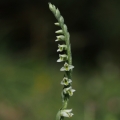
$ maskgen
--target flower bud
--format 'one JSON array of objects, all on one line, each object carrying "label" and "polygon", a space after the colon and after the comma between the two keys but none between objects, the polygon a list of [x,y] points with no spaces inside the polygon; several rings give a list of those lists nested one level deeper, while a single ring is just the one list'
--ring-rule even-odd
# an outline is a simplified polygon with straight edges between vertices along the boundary
[{"label": "flower bud", "polygon": [[64,19],[61,15],[60,20],[61,21],[59,22],[64,23]]},{"label": "flower bud", "polygon": [[67,27],[64,23],[64,31],[67,32]]},{"label": "flower bud", "polygon": [[63,30],[59,30],[54,33],[63,34]]},{"label": "flower bud", "polygon": [[57,26],[60,26],[60,24],[58,23],[53,23]]}]

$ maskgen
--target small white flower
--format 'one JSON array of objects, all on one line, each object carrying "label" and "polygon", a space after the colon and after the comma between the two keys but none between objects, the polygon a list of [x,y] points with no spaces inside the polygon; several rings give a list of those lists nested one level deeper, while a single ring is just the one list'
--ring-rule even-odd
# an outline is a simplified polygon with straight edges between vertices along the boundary
[{"label": "small white flower", "polygon": [[69,118],[73,116],[75,114],[71,113],[72,109],[64,109],[66,110],[61,110],[60,113],[61,116],[65,117],[69,117]]},{"label": "small white flower", "polygon": [[57,52],[62,52],[62,51],[67,49],[67,46],[63,44],[63,45],[58,44],[58,48]]},{"label": "small white flower", "polygon": [[59,60],[58,58],[57,62],[62,62],[68,59],[68,56],[65,54],[61,55],[60,53],[59,55]]},{"label": "small white flower", "polygon": [[57,40],[54,41],[64,41],[65,40],[65,36],[64,35],[55,36],[57,37]]},{"label": "small white flower", "polygon": [[62,71],[68,71],[73,69],[75,67],[72,65],[67,64],[69,63],[65,63],[64,66],[59,70]]},{"label": "small white flower", "polygon": [[72,96],[73,94],[73,92],[75,92],[74,88],[73,90],[71,86],[67,88],[63,88],[65,89],[63,90],[64,94],[69,94],[69,96]]},{"label": "small white flower", "polygon": [[72,111],[72,109],[65,109],[63,110],[59,110],[56,117],[57,120],[60,120],[65,117],[69,117],[69,118],[73,116],[75,114],[71,113]]},{"label": "small white flower", "polygon": [[64,77],[62,81],[61,80],[61,84],[66,86],[70,84],[69,83],[73,82],[71,81],[73,80],[66,78],[68,77]]}]

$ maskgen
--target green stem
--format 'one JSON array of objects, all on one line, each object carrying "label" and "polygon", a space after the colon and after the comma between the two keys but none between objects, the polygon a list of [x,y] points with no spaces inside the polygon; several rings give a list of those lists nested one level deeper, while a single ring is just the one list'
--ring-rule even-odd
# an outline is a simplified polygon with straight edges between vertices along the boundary
[{"label": "green stem", "polygon": [[62,109],[66,109],[68,104],[68,100],[67,100],[63,102]]}]

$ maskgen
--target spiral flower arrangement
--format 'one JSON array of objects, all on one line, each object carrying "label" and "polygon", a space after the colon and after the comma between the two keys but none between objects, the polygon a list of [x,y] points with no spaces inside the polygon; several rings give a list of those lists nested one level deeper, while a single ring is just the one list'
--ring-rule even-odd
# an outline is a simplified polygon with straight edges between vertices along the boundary
[{"label": "spiral flower arrangement", "polygon": [[51,10],[58,22],[56,23],[55,24],[55,25],[60,27],[61,29],[56,31],[55,33],[60,35],[56,36],[56,40],[54,41],[59,42],[60,42],[61,40],[62,44],[58,44],[58,48],[57,52],[59,52],[62,54],[59,54],[59,60],[58,58],[57,62],[64,62],[64,64],[62,68],[59,70],[64,72],[64,76],[61,82],[61,85],[63,85],[63,89],[61,94],[62,100],[62,106],[58,112],[56,118],[56,120],[63,120],[65,116],[66,117],[71,117],[73,116],[72,109],[67,109],[68,102],[70,97],[74,95],[72,94],[76,91],[73,89],[72,88],[72,71],[74,67],[72,64],[71,46],[70,43],[70,35],[67,29],[66,23],[65,25],[64,23],[64,19],[60,13],[59,9],[55,7],[55,6],[50,3],[49,4],[49,9]]}]

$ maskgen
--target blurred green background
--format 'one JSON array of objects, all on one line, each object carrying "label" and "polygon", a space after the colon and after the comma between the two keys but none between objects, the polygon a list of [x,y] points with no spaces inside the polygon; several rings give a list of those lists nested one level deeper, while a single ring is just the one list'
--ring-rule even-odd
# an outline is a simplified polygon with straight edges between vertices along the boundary
[{"label": "blurred green background", "polygon": [[57,112],[61,105],[61,100],[60,95],[62,88],[60,82],[63,76],[63,72],[58,71],[63,65],[63,63],[55,63],[58,58],[57,47],[57,43],[55,43],[56,36],[54,32],[59,29],[54,24],[56,21],[48,6],[48,1],[56,5],[60,10],[64,18],[71,36],[72,51],[73,59],[73,64],[75,68],[73,72],[73,87],[76,91],[73,97],[71,97],[68,108],[72,108],[75,115],[70,120],[120,120],[120,54],[119,56],[120,48],[120,1],[116,0],[50,0],[52,1],[44,0],[0,0],[0,120],[54,120]]}]

